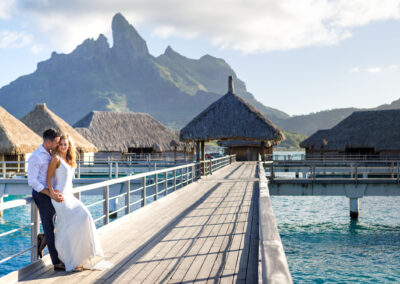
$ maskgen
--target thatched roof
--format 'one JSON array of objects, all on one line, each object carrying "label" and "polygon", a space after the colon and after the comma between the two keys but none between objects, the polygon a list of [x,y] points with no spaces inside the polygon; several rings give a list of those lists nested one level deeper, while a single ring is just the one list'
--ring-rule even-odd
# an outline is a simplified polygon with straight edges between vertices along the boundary
[{"label": "thatched roof", "polygon": [[[225,140],[223,141],[219,141],[218,144],[219,146],[226,147],[249,147],[260,147],[261,145],[261,141],[255,141],[237,140]],[[269,147],[273,145],[273,143],[272,141],[268,141],[266,142],[265,143],[265,147]]]},{"label": "thatched roof", "polygon": [[0,154],[20,154],[31,153],[42,143],[42,139],[28,127],[19,120],[6,111],[4,108],[0,107]]},{"label": "thatched roof", "polygon": [[320,149],[323,144],[325,150],[334,150],[343,151],[347,148],[375,148],[375,151],[388,150],[400,150],[400,110],[381,110],[377,111],[365,111],[355,112],[335,126],[329,130],[318,131],[300,144],[301,147],[310,148],[314,145],[314,149]]},{"label": "thatched roof", "polygon": [[49,128],[53,128],[59,131],[64,133],[68,133],[72,139],[78,151],[86,152],[97,152],[96,147],[75,130],[66,122],[47,108],[46,104],[42,103],[43,104],[37,104],[35,108],[30,112],[24,116],[21,120],[23,122],[36,133],[41,136],[45,130]]},{"label": "thatched roof", "polygon": [[[152,148],[158,152],[173,151],[175,147],[171,146],[172,140],[179,141],[179,136],[177,132],[167,127],[146,113],[141,113],[129,112],[121,113],[101,111],[92,111],[78,122],[74,125],[75,129],[95,145],[101,151],[114,151],[125,152],[130,148]],[[183,151],[184,147],[184,143],[179,143],[177,151]]]},{"label": "thatched roof", "polygon": [[285,139],[282,131],[273,123],[260,112],[253,107],[246,101],[234,93],[232,76],[229,76],[229,90],[227,94],[212,104],[196,117],[187,125],[181,131],[180,137],[182,141],[221,140],[236,140],[265,141],[272,140],[277,142]]}]

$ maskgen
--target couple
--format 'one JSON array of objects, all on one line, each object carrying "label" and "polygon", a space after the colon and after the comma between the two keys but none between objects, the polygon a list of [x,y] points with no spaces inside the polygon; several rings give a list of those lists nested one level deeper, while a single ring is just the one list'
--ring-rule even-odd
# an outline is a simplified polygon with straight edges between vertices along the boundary
[{"label": "couple", "polygon": [[[82,271],[83,267],[93,268],[91,261],[97,256],[103,257],[103,253],[93,220],[91,214],[81,201],[74,197],[72,190],[73,186],[72,181],[76,166],[74,146],[69,136],[59,133],[53,129],[48,129],[43,134],[43,144],[33,152],[28,161],[28,184],[33,188],[32,195],[35,202],[38,207],[46,241],[52,262],[55,270],[78,271]],[[55,227],[53,220],[56,214],[57,217]]]}]

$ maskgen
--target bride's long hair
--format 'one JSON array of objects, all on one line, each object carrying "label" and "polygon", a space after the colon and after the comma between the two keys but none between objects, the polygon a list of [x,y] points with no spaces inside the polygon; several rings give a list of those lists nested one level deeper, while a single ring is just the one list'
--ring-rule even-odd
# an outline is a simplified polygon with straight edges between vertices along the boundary
[{"label": "bride's long hair", "polygon": [[[59,142],[60,141],[64,140],[68,141],[68,149],[66,155],[66,161],[71,167],[75,167],[77,166],[76,161],[76,151],[74,145],[74,144],[71,138],[67,133],[62,133],[64,134],[61,134]],[[59,146],[58,145],[55,151],[56,154],[60,154]]]}]

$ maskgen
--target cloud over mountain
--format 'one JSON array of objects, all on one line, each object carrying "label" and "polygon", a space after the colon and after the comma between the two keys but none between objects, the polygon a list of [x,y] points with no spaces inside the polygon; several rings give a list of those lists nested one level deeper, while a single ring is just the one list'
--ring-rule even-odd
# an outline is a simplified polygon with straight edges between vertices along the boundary
[{"label": "cloud over mountain", "polygon": [[[246,53],[265,52],[273,50],[283,50],[315,45],[328,45],[335,44],[351,36],[353,28],[377,21],[400,18],[399,0],[378,1],[380,0],[339,1],[287,0],[273,0],[269,1],[257,0],[242,1],[210,0],[197,1],[183,0],[135,0],[131,1],[121,0],[89,0],[85,1],[73,0],[66,1],[58,0],[6,0],[6,2],[13,3],[18,12],[28,13],[33,24],[37,25],[43,34],[48,34],[61,46],[71,49],[84,39],[95,33],[107,33],[108,29],[105,24],[110,17],[117,12],[122,11],[126,17],[137,25],[147,25],[153,28],[153,33],[161,37],[175,36],[180,37],[199,37],[204,38],[218,47],[238,50]],[[0,18],[2,9],[0,5]]]}]

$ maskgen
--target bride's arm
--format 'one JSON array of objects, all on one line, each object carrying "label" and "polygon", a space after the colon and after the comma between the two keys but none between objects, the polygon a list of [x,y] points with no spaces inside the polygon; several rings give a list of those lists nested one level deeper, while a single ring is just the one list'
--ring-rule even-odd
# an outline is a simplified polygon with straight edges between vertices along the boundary
[{"label": "bride's arm", "polygon": [[58,202],[62,202],[62,198],[60,198],[59,194],[55,192],[54,188],[53,190],[52,179],[55,173],[56,168],[59,166],[59,156],[58,158],[55,154],[52,158],[48,167],[47,176],[47,185],[50,195],[51,198]]}]

